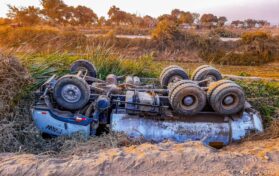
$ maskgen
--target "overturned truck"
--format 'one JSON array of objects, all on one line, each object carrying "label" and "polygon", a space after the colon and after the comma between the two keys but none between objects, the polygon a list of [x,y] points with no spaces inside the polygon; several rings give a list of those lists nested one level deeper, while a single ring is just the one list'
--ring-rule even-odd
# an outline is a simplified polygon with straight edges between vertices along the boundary
[{"label": "overturned truck", "polygon": [[179,142],[183,142],[189,140],[200,140],[207,145],[218,146],[228,145],[232,142],[240,140],[252,132],[262,132],[263,130],[260,114],[255,110],[251,106],[245,99],[244,93],[241,87],[232,81],[228,80],[223,80],[220,72],[212,66],[204,65],[197,68],[192,74],[191,79],[181,67],[174,65],[165,68],[158,79],[154,78],[140,78],[136,76],[117,76],[111,73],[103,80],[97,78],[97,70],[93,64],[85,60],[78,60],[72,64],[70,69],[71,73],[61,77],[58,77],[54,75],[45,82],[36,93],[36,100],[32,110],[32,115],[34,122],[43,135],[51,136],[70,135],[78,132],[87,137],[97,135],[105,131],[123,132],[132,138],[144,137],[144,139],[157,142],[165,140],[173,140]]}]

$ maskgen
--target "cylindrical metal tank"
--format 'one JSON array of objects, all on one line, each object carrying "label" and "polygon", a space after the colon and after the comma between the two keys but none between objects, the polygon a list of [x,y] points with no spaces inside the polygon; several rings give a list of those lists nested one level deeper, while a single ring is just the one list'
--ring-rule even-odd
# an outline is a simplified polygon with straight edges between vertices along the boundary
[{"label": "cylindrical metal tank", "polygon": [[230,117],[226,117],[214,114],[200,114],[187,119],[185,116],[185,120],[181,121],[156,120],[145,118],[140,117],[136,115],[129,115],[125,113],[125,110],[119,110],[111,113],[111,127],[112,131],[119,132],[123,132],[131,137],[143,137],[144,139],[159,142],[165,140],[172,140],[178,142],[182,142],[192,140],[200,140],[204,143],[208,145],[212,145],[216,144],[227,145],[234,141],[238,141],[240,140],[252,132],[263,132],[262,120],[258,112],[254,111],[245,111],[242,115]]}]

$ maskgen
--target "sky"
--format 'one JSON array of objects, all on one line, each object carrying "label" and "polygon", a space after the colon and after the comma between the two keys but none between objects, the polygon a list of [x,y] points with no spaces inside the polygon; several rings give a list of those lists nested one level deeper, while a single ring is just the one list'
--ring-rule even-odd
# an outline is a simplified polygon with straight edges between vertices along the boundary
[{"label": "sky", "polygon": [[[204,13],[212,13],[218,16],[226,16],[228,19],[230,21],[238,19],[243,20],[248,18],[259,19],[267,20],[273,24],[279,24],[279,0],[136,0],[70,0],[63,0],[66,4],[74,6],[80,5],[84,5],[93,9],[95,13],[99,16],[103,16],[107,17],[107,12],[109,8],[113,5],[115,5],[121,9],[128,12],[143,16],[148,14],[154,17],[156,17],[162,14],[169,13],[172,11],[170,10],[177,8],[181,10],[193,12]],[[40,0],[0,0],[0,16],[5,17],[8,10],[7,4],[18,6],[27,6],[29,5],[40,6]]]}]

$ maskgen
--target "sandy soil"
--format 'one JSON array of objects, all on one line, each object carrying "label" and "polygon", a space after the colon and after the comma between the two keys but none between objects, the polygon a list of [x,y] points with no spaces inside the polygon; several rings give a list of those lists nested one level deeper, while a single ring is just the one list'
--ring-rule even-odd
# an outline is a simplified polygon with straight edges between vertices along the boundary
[{"label": "sandy soil", "polygon": [[240,144],[235,144],[220,150],[213,149],[202,145],[200,142],[188,142],[180,144],[176,144],[171,142],[166,142],[158,144],[152,144],[146,143],[136,146],[109,149],[103,150],[97,153],[80,153],[69,156],[65,156],[53,157],[45,155],[20,154],[4,153],[0,155],[0,175],[134,175],[224,175],[279,175],[279,139],[271,139],[273,140],[255,141],[250,141]]}]

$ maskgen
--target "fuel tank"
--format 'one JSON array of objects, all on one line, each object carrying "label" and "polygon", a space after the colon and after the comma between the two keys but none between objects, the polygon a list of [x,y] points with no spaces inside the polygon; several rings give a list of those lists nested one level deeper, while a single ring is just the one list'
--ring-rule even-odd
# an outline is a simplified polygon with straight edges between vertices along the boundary
[{"label": "fuel tank", "polygon": [[199,140],[208,145],[212,145],[216,144],[221,145],[227,145],[235,141],[239,141],[248,135],[253,132],[263,132],[262,120],[258,112],[252,109],[246,110],[242,113],[238,115],[227,117],[229,116],[224,116],[213,113],[201,113],[195,116],[185,117],[179,121],[169,120],[160,120],[152,118],[146,118],[135,115],[128,115],[123,108],[119,110],[115,111],[111,114],[111,130],[115,132],[122,132],[133,138],[137,138],[142,137],[146,140],[158,142],[165,140],[170,140],[178,142],[183,142],[193,140]]}]

